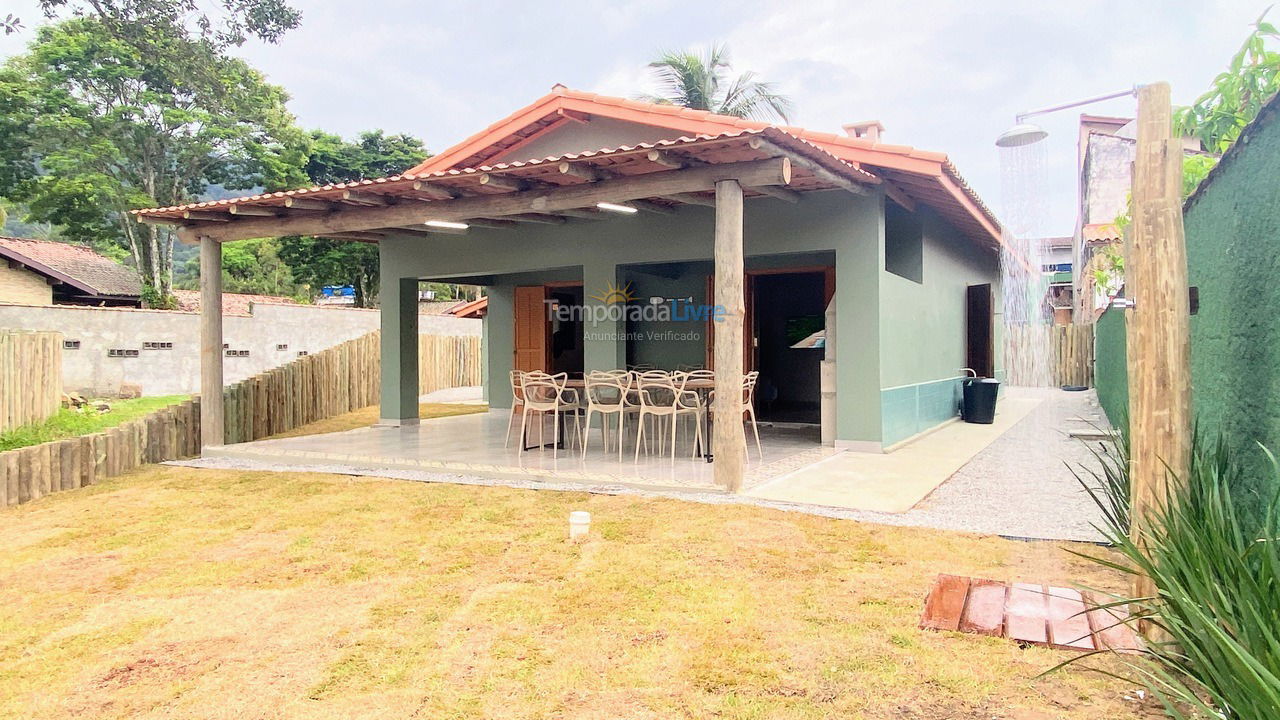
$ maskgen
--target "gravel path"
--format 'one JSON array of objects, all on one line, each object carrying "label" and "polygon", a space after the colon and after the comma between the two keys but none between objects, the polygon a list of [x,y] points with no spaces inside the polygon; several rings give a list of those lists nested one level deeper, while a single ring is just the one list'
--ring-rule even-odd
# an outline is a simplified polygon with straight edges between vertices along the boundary
[{"label": "gravel path", "polygon": [[1085,441],[1068,436],[1071,430],[1109,429],[1094,392],[1032,391],[1044,393],[1045,401],[991,444],[906,515],[924,525],[1019,537],[1096,541],[1102,539],[1092,525],[1101,521],[1099,510],[1071,472],[1071,467],[1096,467],[1096,460]]},{"label": "gravel path", "polygon": [[508,477],[486,477],[446,473],[389,469],[377,472],[335,464],[280,464],[229,458],[204,458],[166,463],[183,467],[292,472],[316,472],[458,484],[670,498],[710,504],[743,504],[828,517],[903,526],[926,527],[1028,538],[1093,542],[1102,539],[1090,524],[1098,521],[1097,509],[1066,466],[1094,462],[1085,443],[1067,436],[1070,429],[1106,426],[1092,391],[1078,394],[1046,389],[1045,402],[970,461],[926,499],[907,513],[890,514],[775,501],[715,492],[649,490],[619,485],[554,482]]}]

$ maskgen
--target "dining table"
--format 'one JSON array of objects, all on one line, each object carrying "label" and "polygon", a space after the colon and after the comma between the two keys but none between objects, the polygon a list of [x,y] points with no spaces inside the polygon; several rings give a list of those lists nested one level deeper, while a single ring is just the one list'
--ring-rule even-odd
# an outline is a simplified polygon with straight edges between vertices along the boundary
[{"label": "dining table", "polygon": [[[685,381],[680,387],[685,390],[696,392],[699,396],[702,403],[706,406],[708,411],[703,413],[704,430],[696,450],[696,455],[704,458],[707,463],[713,462],[714,456],[710,449],[710,441],[713,421],[708,402],[709,396],[715,387],[715,379],[697,378],[692,378]],[[584,377],[569,377],[564,387],[576,390],[584,402],[586,398],[581,396],[586,384]],[[562,431],[564,423],[560,423]]]}]

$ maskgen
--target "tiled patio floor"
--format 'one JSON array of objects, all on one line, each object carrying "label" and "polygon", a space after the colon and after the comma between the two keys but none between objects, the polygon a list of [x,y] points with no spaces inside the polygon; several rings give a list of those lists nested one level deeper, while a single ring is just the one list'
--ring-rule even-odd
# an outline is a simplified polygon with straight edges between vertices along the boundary
[{"label": "tiled patio floor", "polygon": [[[415,427],[371,427],[338,433],[260,441],[207,449],[206,456],[291,464],[336,464],[373,469],[437,470],[475,475],[500,475],[646,487],[715,491],[712,465],[699,458],[691,458],[692,445],[681,439],[675,459],[642,453],[636,462],[634,432],[630,433],[620,462],[613,444],[609,453],[603,451],[598,428],[591,433],[585,460],[575,444],[572,450],[561,449],[555,455],[550,448],[521,452],[514,432],[510,447],[504,447],[508,418],[506,411],[494,410],[484,413],[434,419]],[[751,441],[744,486],[752,487],[797,470],[831,456],[838,451],[820,445],[818,428],[775,428],[762,426],[763,462]],[[538,441],[537,431],[530,431],[530,445]],[[549,422],[546,439],[552,438]]]}]

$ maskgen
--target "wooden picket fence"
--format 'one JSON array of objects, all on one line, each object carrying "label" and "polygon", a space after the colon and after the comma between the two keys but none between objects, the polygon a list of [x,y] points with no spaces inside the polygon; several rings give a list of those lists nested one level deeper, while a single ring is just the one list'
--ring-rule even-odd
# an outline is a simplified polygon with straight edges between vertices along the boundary
[{"label": "wooden picket fence", "polygon": [[1006,384],[1018,386],[1042,386],[1057,387],[1066,385],[1094,387],[1094,338],[1092,325],[1065,325],[1005,327],[1005,358]]},{"label": "wooden picket fence", "polygon": [[[228,387],[225,392],[225,442],[229,444],[250,441],[287,431],[305,424],[376,404],[380,394],[380,331],[374,332],[252,377]],[[419,335],[419,394],[447,388],[481,384],[480,338],[476,336]]]},{"label": "wooden picket fence", "polygon": [[194,456],[199,453],[199,400],[195,399],[161,409],[144,417],[120,424],[103,432],[11,450],[0,454],[0,506],[24,503],[52,493],[93,485],[106,478],[121,474],[144,464]]},{"label": "wooden picket fence", "polygon": [[60,408],[62,392],[62,334],[54,331],[18,331],[0,330],[0,432],[15,427],[42,421],[56,412]]},{"label": "wooden picket fence", "polygon": [[[146,464],[197,456],[200,451],[200,402],[198,397],[95,434],[41,444],[0,453],[0,506],[24,503],[54,492],[87,486]],[[379,332],[375,332],[305,357],[224,388],[226,443],[245,442],[292,429],[305,424],[376,404],[379,393]],[[420,392],[477,384],[481,382],[480,337],[473,336],[420,336]]]}]

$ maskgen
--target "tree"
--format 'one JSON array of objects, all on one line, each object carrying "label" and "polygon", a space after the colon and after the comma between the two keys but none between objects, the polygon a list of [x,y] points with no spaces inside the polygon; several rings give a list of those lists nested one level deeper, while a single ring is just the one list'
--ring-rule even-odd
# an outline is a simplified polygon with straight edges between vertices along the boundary
[{"label": "tree", "polygon": [[[363,132],[355,142],[347,142],[338,136],[316,130],[310,134],[311,151],[303,166],[312,183],[321,184],[345,182],[396,174],[419,163],[428,156],[421,140],[404,134],[387,136],[380,130]],[[365,243],[308,237],[287,237],[281,239],[280,255],[292,269],[296,280],[310,284],[313,290],[325,285],[352,285],[355,290],[357,307],[369,307],[375,304],[378,290],[379,263],[377,246]]]},{"label": "tree", "polygon": [[1244,127],[1256,117],[1263,104],[1280,89],[1280,52],[1267,46],[1280,38],[1280,34],[1272,24],[1265,21],[1265,11],[1253,25],[1253,29],[1238,52],[1232,57],[1227,70],[1216,77],[1210,90],[1195,100],[1190,106],[1177,108],[1174,114],[1175,132],[1199,138],[1208,152],[1224,153],[1236,139]]},{"label": "tree", "polygon": [[755,80],[755,72],[747,71],[732,79],[727,45],[712,45],[704,57],[688,51],[667,51],[657,60],[649,64],[660,87],[659,95],[642,95],[640,99],[661,104],[677,105],[736,117],[763,120],[777,119],[787,123],[793,110],[793,102],[787,97],[777,92],[773,84]]},{"label": "tree", "polygon": [[[307,295],[306,288],[296,282],[291,268],[280,256],[281,241],[276,238],[256,238],[224,243],[222,256],[223,286],[227,292],[299,297]],[[181,276],[175,283],[178,288],[198,289],[199,267],[199,258],[197,253],[186,260]]]},{"label": "tree", "polygon": [[167,228],[137,224],[126,211],[137,207],[180,204],[200,197],[213,183],[228,189],[273,188],[302,184],[307,141],[285,108],[286,94],[242,61],[224,52],[250,34],[273,41],[298,20],[280,0],[237,0],[220,20],[195,12],[195,3],[182,0],[43,0],[46,14],[68,13],[79,16],[41,29],[26,54],[9,59],[0,74],[0,194],[27,205],[29,221],[60,224],[67,239],[94,244],[109,240],[127,248],[148,297],[162,306],[171,302],[173,232]]}]

